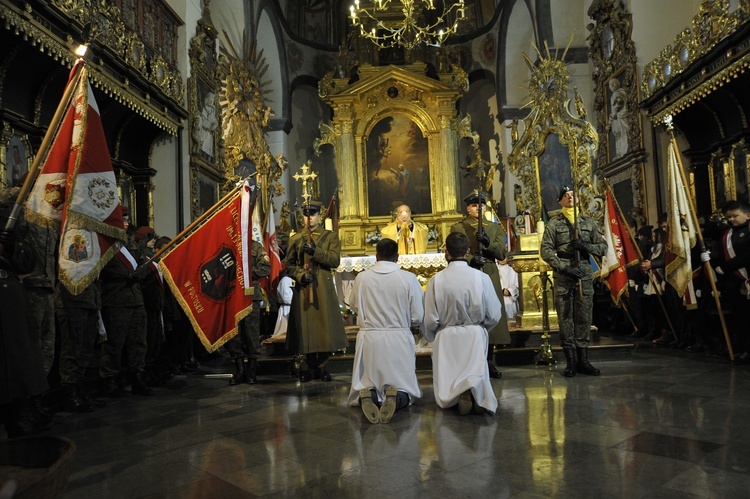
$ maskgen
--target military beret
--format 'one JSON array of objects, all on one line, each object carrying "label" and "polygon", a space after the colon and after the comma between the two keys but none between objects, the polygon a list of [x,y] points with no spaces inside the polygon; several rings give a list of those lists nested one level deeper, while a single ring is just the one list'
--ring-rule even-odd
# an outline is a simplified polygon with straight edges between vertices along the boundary
[{"label": "military beret", "polygon": [[560,201],[565,197],[566,193],[573,190],[572,186],[565,185],[561,187],[558,198],[558,201]]}]

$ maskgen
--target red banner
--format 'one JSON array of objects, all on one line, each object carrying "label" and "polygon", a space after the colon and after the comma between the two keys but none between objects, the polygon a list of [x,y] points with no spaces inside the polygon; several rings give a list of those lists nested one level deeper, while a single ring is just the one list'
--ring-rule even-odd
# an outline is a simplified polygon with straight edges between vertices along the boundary
[{"label": "red banner", "polygon": [[609,288],[614,302],[618,305],[621,296],[627,289],[628,283],[627,268],[639,262],[638,255],[624,222],[615,206],[612,193],[608,189],[606,195],[604,235],[607,245],[607,252],[602,259],[601,277]]},{"label": "red banner", "polygon": [[191,322],[203,345],[209,352],[213,352],[237,334],[237,323],[251,312],[253,295],[245,295],[245,272],[241,263],[243,251],[242,236],[242,196],[239,191],[231,200],[184,240],[173,248],[159,263],[165,279]]},{"label": "red banner", "polygon": [[60,227],[59,280],[74,295],[79,294],[98,278],[99,272],[120,248],[114,242],[127,239],[117,191],[117,182],[110,159],[107,143],[97,103],[88,80],[88,68],[83,65],[72,99],[26,205],[26,216],[29,221],[48,227]]}]

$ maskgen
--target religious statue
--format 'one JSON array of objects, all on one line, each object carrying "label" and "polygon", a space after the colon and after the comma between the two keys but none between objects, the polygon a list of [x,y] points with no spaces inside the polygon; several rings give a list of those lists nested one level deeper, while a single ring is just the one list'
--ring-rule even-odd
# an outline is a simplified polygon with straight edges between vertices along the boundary
[{"label": "religious statue", "polygon": [[620,81],[616,78],[611,78],[608,83],[611,92],[610,101],[610,112],[609,127],[615,139],[615,153],[611,158],[620,157],[626,154],[629,148],[628,138],[628,134],[630,127],[630,118],[626,103],[627,103],[627,94],[625,89],[621,87]]},{"label": "religious statue", "polygon": [[517,117],[514,117],[509,125],[505,127],[510,129],[511,137],[511,145],[514,145],[518,142],[519,138],[518,126],[519,122]]}]

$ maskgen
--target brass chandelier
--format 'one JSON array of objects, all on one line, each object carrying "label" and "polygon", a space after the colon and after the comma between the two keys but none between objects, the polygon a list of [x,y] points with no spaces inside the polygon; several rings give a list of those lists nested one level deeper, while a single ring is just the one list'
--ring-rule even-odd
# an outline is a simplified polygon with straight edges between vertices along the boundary
[{"label": "brass chandelier", "polygon": [[[389,9],[390,0],[373,0],[367,3],[368,7],[360,6],[360,0],[355,0],[354,4],[350,6],[350,18],[353,26],[358,27],[362,37],[368,39],[380,48],[388,48],[400,45],[410,50],[422,43],[439,47],[447,37],[455,33],[460,23],[465,17],[465,11],[464,0],[456,2],[443,2],[443,11],[433,23],[421,27],[418,23],[419,17],[426,11],[437,10],[434,4],[434,0],[398,0],[400,7],[400,12],[397,4]],[[452,24],[447,24],[450,18],[454,18]]]}]

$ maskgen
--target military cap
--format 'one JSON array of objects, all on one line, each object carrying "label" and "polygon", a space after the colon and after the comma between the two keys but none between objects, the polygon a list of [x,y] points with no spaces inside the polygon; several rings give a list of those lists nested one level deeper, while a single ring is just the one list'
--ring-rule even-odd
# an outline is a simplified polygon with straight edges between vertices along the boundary
[{"label": "military cap", "polygon": [[304,202],[301,207],[303,215],[309,215],[313,214],[318,213],[322,210],[322,202],[315,200],[311,200],[308,202]]},{"label": "military cap", "polygon": [[572,186],[565,185],[561,187],[558,198],[558,201],[560,201],[565,197],[566,193],[573,190]]},{"label": "military cap", "polygon": [[486,203],[488,197],[486,192],[481,191],[474,191],[468,195],[464,198],[464,202],[465,202],[467,206],[473,204],[482,204]]}]

